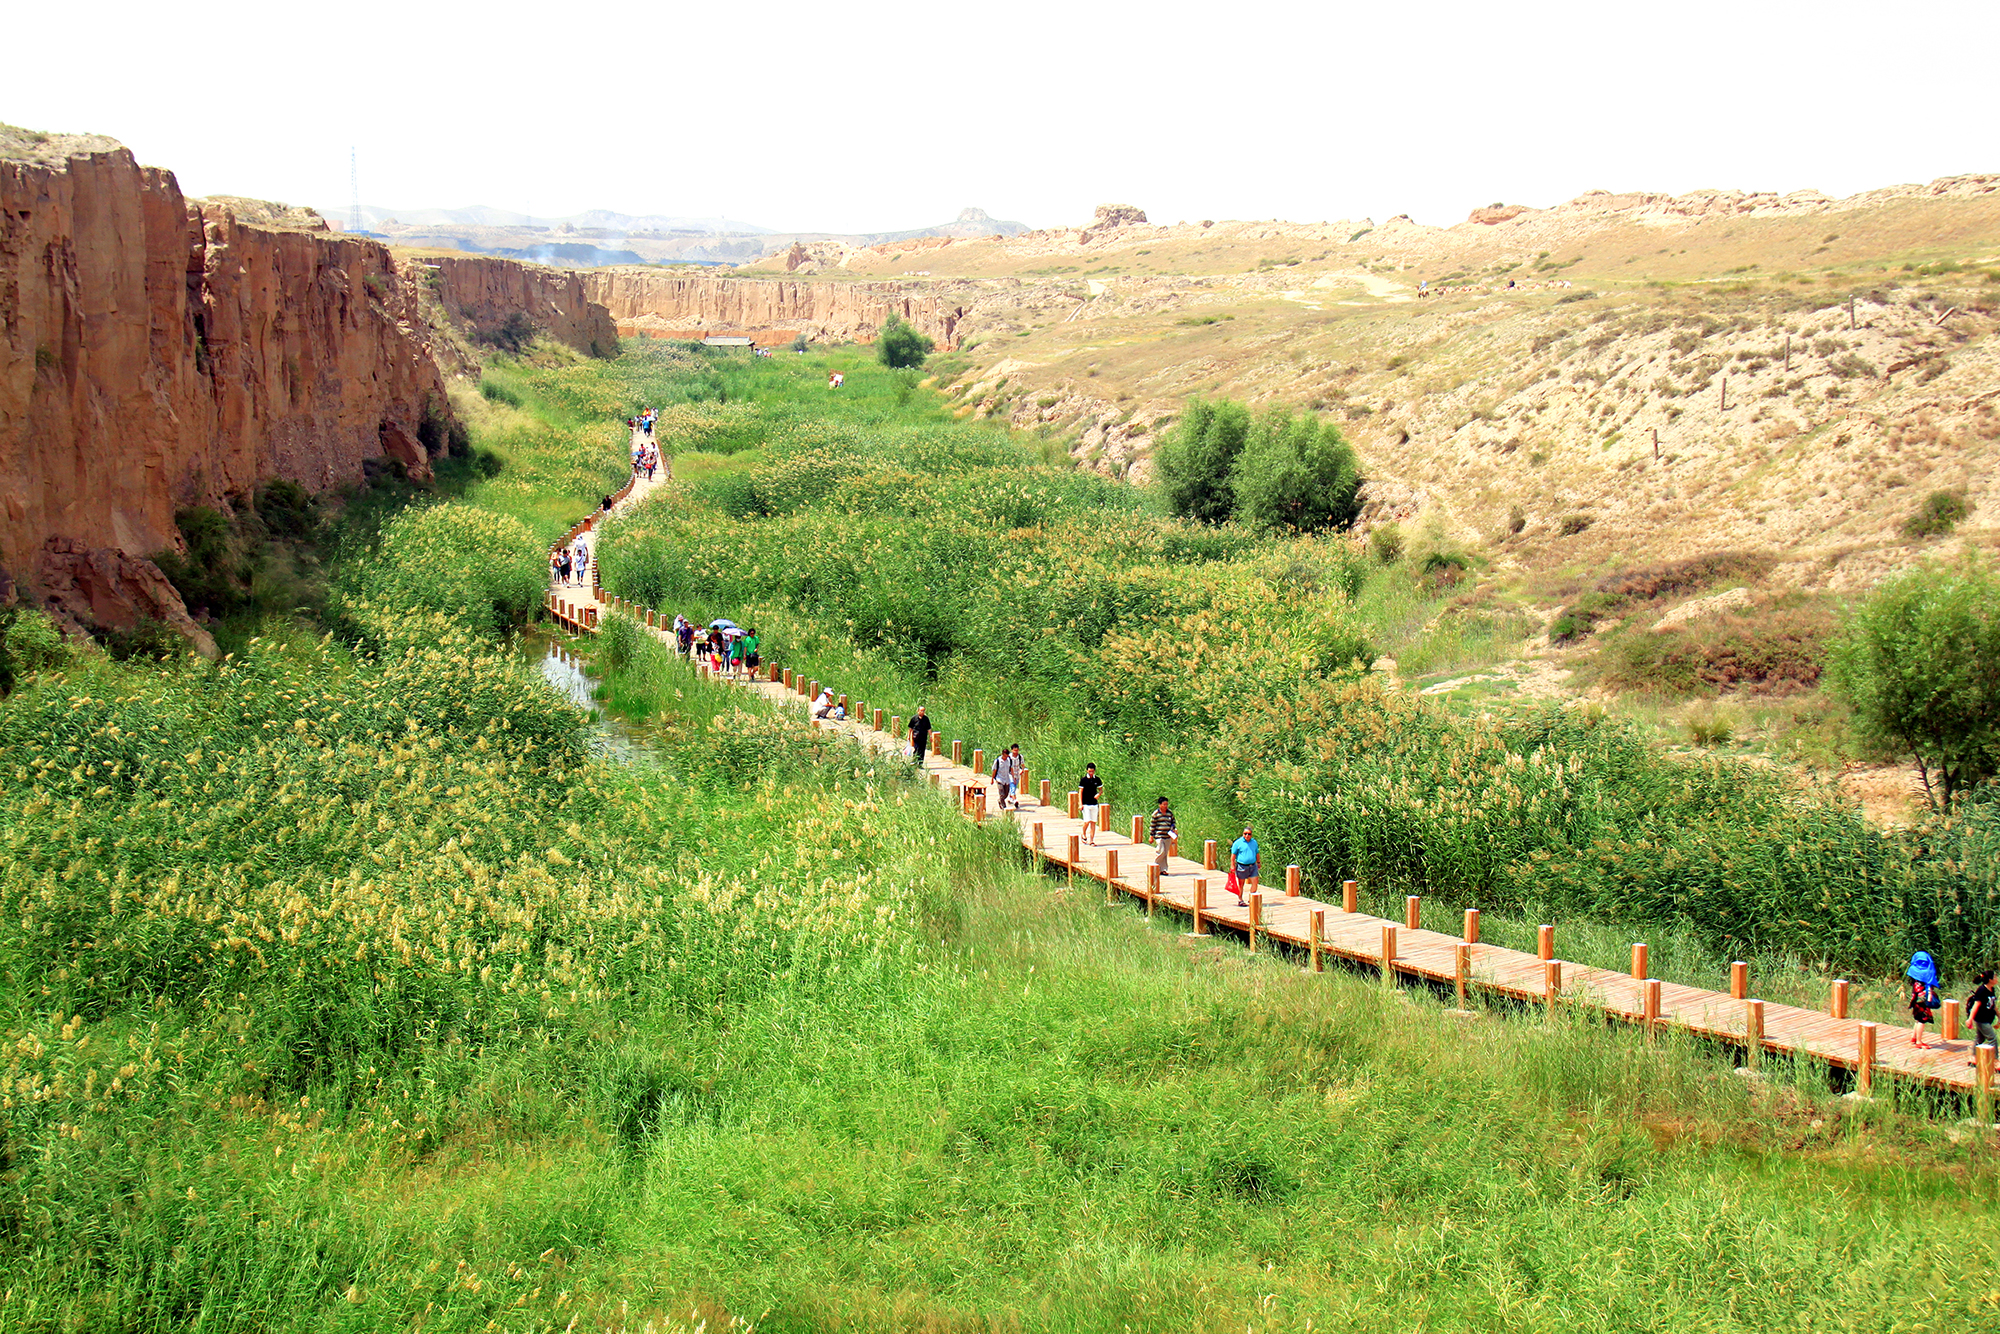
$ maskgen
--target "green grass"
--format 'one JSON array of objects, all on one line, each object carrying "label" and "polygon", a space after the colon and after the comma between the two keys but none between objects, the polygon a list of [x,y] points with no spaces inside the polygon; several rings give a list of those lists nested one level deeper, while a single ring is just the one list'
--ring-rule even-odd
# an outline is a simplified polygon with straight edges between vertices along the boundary
[{"label": "green grass", "polygon": [[[1632,1329],[1979,1328],[1993,1320],[1999,1272],[1992,1159],[1909,1107],[1841,1105],[1810,1066],[1745,1082],[1699,1045],[1646,1042],[1578,1015],[1454,1019],[1428,998],[1180,934],[1026,869],[1004,831],[968,825],[904,775],[629,643],[604,692],[646,745],[634,763],[607,760],[502,638],[519,572],[539,562],[542,516],[593,490],[604,465],[553,424],[572,373],[594,394],[655,392],[642,363],[521,370],[522,420],[481,418],[482,443],[513,433],[509,470],[450,504],[387,515],[366,560],[334,563],[329,633],[282,621],[223,664],[78,661],[33,671],[0,705],[0,1013],[1,1327],[11,1330],[841,1330]],[[787,661],[878,671],[885,690],[911,668],[776,608]],[[981,728],[1033,724],[1030,707],[961,665],[931,683]],[[894,412],[853,370],[840,413]],[[1656,938],[1659,968],[1698,966],[1702,944]],[[1162,755],[1120,781],[1172,776]]]}]

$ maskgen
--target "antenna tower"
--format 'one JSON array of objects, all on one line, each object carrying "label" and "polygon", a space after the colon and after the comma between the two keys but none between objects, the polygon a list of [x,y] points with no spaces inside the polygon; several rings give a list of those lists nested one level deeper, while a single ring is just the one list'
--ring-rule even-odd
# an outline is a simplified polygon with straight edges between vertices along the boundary
[{"label": "antenna tower", "polygon": [[363,218],[358,183],[358,151],[351,145],[350,152],[350,179],[351,203],[348,230],[352,232],[359,232],[364,230]]}]

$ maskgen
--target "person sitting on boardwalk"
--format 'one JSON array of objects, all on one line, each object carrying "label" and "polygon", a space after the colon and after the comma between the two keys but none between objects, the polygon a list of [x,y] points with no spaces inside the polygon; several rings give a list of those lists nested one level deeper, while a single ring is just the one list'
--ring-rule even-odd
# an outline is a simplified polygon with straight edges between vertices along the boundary
[{"label": "person sitting on boardwalk", "polygon": [[1163,877],[1167,872],[1170,843],[1178,828],[1167,797],[1163,795],[1158,798],[1156,809],[1150,820],[1149,835],[1156,848],[1155,863]]},{"label": "person sitting on boardwalk", "polygon": [[1927,1050],[1931,1045],[1923,1040],[1924,1028],[1931,1020],[1938,1003],[1938,972],[1933,958],[1926,951],[1917,951],[1912,957],[1906,973],[1911,985],[1910,1007],[1915,1023],[1910,1041],[1913,1046]]},{"label": "person sitting on boardwalk", "polygon": [[920,706],[909,722],[909,734],[913,759],[916,766],[922,768],[925,760],[933,727],[924,707]]},{"label": "person sitting on boardwalk", "polygon": [[817,719],[824,719],[828,717],[834,706],[834,697],[829,687],[824,687],[812,706],[812,718]]},{"label": "person sitting on boardwalk", "polygon": [[1082,821],[1082,842],[1094,847],[1100,810],[1100,799],[1102,784],[1093,762],[1087,765],[1085,774],[1079,784],[1080,810]]},{"label": "person sitting on boardwalk", "polygon": [[1241,836],[1231,844],[1232,865],[1239,884],[1238,906],[1248,906],[1243,895],[1257,890],[1259,885],[1260,850],[1251,828],[1246,826]]}]

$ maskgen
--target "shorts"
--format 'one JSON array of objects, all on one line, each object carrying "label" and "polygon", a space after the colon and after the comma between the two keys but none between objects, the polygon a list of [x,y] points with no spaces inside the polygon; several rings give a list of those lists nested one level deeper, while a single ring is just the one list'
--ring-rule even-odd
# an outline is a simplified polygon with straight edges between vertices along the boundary
[{"label": "shorts", "polygon": [[1081,809],[1081,820],[1087,823],[1097,823],[1099,816],[1100,806],[1096,804],[1082,804]]},{"label": "shorts", "polygon": [[750,669],[754,672],[760,665],[760,655],[752,652],[745,661]]},{"label": "shorts", "polygon": [[1239,880],[1247,880],[1258,877],[1258,869],[1256,864],[1247,864],[1237,863],[1235,867],[1235,873]]}]

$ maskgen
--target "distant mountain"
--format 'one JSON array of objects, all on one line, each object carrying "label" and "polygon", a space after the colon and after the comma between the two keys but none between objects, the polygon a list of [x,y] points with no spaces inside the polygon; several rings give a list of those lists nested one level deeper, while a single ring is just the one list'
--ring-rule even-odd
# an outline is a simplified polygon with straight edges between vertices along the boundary
[{"label": "distant mountain", "polygon": [[[566,224],[578,230],[589,229],[617,232],[685,232],[709,235],[766,235],[774,229],[726,218],[653,215],[628,215],[608,210],[591,210],[567,217],[532,215],[481,205],[452,208],[397,209],[363,203],[361,210],[365,225],[373,231],[389,220],[407,226],[434,227],[483,227],[555,229]],[[346,222],[351,207],[324,207],[319,210],[327,218]]]}]

